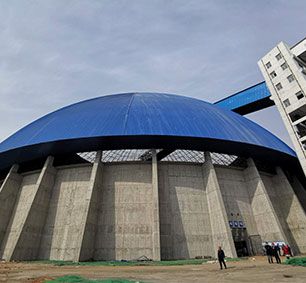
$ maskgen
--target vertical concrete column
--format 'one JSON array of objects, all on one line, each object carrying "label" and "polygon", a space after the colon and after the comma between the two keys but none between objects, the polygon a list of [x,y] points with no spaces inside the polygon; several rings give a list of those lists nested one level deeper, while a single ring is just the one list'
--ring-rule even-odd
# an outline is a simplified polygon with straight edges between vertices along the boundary
[{"label": "vertical concrete column", "polygon": [[270,241],[282,240],[287,241],[287,239],[279,220],[272,204],[266,188],[264,183],[258,171],[253,159],[249,158],[247,161],[248,167],[244,170],[245,181],[246,181],[252,209],[258,232],[261,237],[263,241],[269,240]]},{"label": "vertical concrete column", "polygon": [[282,216],[281,223],[283,222],[284,230],[290,243],[292,247],[296,253],[306,253],[306,217],[305,212],[294,191],[291,185],[283,171],[280,167],[276,167],[277,175],[273,177],[276,184],[277,197],[279,198],[279,210]]},{"label": "vertical concrete column", "polygon": [[160,261],[161,257],[160,246],[160,231],[159,210],[159,204],[158,183],[158,164],[157,160],[156,149],[152,150],[152,219],[153,223],[152,234],[152,248],[153,260],[158,261]]},{"label": "vertical concrete column", "polygon": [[36,259],[39,251],[42,233],[47,215],[49,206],[49,202],[53,186],[56,173],[56,169],[52,166],[53,162],[53,157],[49,156],[46,161],[40,173],[36,183],[25,201],[16,203],[15,210],[7,235],[3,252],[3,258],[7,260],[31,260]]},{"label": "vertical concrete column", "polygon": [[218,246],[222,246],[225,252],[226,256],[231,257],[237,257],[235,246],[233,240],[231,231],[229,225],[228,219],[223,200],[220,188],[215,170],[210,153],[205,151],[205,161],[203,165],[203,169],[204,185],[206,189],[208,207],[210,218],[212,239],[213,243],[213,249],[216,256]]},{"label": "vertical concrete column", "polygon": [[[22,178],[17,172],[19,166],[16,164],[11,167],[11,168],[2,185],[0,189],[0,246],[3,242],[8,225],[12,216],[19,189],[21,184]],[[0,259],[2,255],[2,248],[0,251]]]},{"label": "vertical concrete column", "polygon": [[97,230],[98,212],[98,205],[97,205],[100,200],[102,185],[102,173],[103,169],[102,158],[102,151],[98,151],[92,168],[90,180],[88,189],[86,193],[85,200],[85,211],[81,218],[80,228],[81,232],[80,237],[77,256],[74,260],[78,261],[82,261],[89,260],[94,258],[95,242]]}]

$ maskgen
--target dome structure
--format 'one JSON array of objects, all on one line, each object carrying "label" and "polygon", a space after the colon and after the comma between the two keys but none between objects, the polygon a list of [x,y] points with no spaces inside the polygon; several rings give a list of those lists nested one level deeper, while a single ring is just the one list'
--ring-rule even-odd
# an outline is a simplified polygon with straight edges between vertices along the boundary
[{"label": "dome structure", "polygon": [[296,156],[294,151],[283,142],[272,134],[255,123],[235,113],[225,110],[206,102],[197,99],[176,95],[157,93],[126,93],[114,95],[104,96],[84,101],[62,108],[39,119],[28,125],[11,136],[0,144],[0,159],[5,160],[0,165],[0,169],[17,161],[26,161],[50,154],[54,155],[85,150],[135,148],[168,148],[197,149],[228,153],[248,155],[264,155],[268,152],[278,153],[278,157],[290,158]]},{"label": "dome structure", "polygon": [[294,151],[271,133],[253,122],[239,115],[200,100],[176,95],[156,93],[126,93],[95,98],[68,106],[46,115],[21,129],[0,144],[0,260],[67,260],[71,261],[104,260],[135,260],[146,257],[155,260],[162,260],[216,257],[216,247],[222,246],[227,256],[232,257],[262,254],[262,241],[280,241],[288,243],[295,254],[306,253],[306,241],[304,235],[306,228],[306,193],[300,167]]}]

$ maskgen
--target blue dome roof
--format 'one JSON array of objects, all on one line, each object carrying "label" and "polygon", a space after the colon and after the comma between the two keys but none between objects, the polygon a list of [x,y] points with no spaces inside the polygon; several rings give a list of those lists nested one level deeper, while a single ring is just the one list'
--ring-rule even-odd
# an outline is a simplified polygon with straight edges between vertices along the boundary
[{"label": "blue dome roof", "polygon": [[288,155],[295,156],[294,151],[283,142],[268,131],[251,121],[233,112],[225,110],[206,102],[196,99],[177,95],[157,93],[126,93],[99,97],[74,104],[55,111],[31,123],[11,136],[0,144],[0,154],[14,149],[58,141],[70,140],[79,140],[83,138],[112,137],[144,136],[149,137],[156,136],[202,138],[209,140],[214,140],[232,142],[257,146],[277,151]]}]

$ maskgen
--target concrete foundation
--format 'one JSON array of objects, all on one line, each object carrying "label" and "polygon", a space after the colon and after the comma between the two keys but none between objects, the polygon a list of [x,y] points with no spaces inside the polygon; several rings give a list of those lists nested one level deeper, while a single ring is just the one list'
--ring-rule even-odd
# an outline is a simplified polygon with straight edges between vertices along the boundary
[{"label": "concrete foundation", "polygon": [[54,167],[52,156],[47,159],[43,168],[38,171],[18,174],[18,166],[13,166],[0,188],[0,238],[1,242],[0,257],[7,260],[26,260],[43,259],[80,261],[85,260],[106,260],[135,259],[145,256],[154,260],[181,259],[210,256],[215,258],[218,245],[222,246],[227,256],[236,257],[240,252],[239,245],[244,244],[248,254],[260,254],[262,251],[261,242],[282,240],[288,242],[296,252],[306,253],[305,231],[306,227],[306,219],[303,202],[306,198],[305,190],[294,176],[290,183],[282,169],[276,168],[276,174],[270,174],[258,171],[253,160],[249,159],[247,169],[213,165],[209,152],[205,154],[205,163],[189,164],[169,162],[157,162],[155,152],[151,162],[101,163],[102,152],[98,152],[94,163]]}]

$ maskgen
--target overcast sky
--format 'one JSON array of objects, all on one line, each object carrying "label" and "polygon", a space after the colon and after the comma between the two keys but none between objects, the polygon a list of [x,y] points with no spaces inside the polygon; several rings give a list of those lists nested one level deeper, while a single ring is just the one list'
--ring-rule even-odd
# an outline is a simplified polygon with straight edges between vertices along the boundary
[{"label": "overcast sky", "polygon": [[[213,102],[263,80],[262,76],[256,62],[279,42],[283,41],[292,45],[306,36],[306,0],[265,1],[229,0],[168,1],[140,0],[59,1],[53,0],[45,1],[0,0],[0,141],[26,124],[43,115],[58,108],[81,100],[112,93],[139,91],[176,93]],[[249,116],[290,144],[289,139],[276,109],[271,108]]]}]

